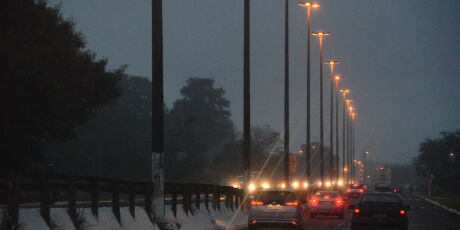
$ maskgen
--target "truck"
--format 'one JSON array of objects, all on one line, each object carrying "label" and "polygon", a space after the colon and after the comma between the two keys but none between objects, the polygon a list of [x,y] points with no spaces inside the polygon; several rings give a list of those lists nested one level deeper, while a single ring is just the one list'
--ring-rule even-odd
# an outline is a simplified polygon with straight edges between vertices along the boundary
[{"label": "truck", "polygon": [[378,184],[386,184],[384,185],[390,186],[391,184],[391,169],[386,167],[379,167],[381,168],[376,168],[374,174],[372,182],[372,186],[374,187]]}]

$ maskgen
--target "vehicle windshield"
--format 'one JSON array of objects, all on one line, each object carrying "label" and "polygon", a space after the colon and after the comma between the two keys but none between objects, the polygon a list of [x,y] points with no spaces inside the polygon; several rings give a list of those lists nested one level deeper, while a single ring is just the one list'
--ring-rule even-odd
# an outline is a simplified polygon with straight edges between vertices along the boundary
[{"label": "vehicle windshield", "polygon": [[367,203],[385,203],[400,204],[402,203],[400,198],[398,196],[394,195],[378,195],[375,194],[371,195],[363,195],[360,200],[360,204]]},{"label": "vehicle windshield", "polygon": [[339,196],[339,194],[335,192],[319,192],[317,193],[318,197],[323,198],[327,198],[325,199],[331,198],[335,198]]},{"label": "vehicle windshield", "polygon": [[279,203],[289,202],[296,201],[296,197],[294,193],[289,191],[262,191],[255,195],[254,198],[255,200],[260,201],[264,203],[278,202]]}]

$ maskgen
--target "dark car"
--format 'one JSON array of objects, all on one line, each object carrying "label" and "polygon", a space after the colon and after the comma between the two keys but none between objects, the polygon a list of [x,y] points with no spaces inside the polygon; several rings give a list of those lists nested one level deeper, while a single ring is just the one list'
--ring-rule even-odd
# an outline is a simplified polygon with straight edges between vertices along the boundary
[{"label": "dark car", "polygon": [[352,184],[354,185],[349,185],[349,186],[346,191],[346,194],[348,198],[357,198],[362,195],[365,191],[364,190],[364,185]]},{"label": "dark car", "polygon": [[344,218],[344,200],[338,192],[334,191],[318,191],[315,195],[311,197],[309,201],[310,216],[313,220],[317,215],[335,215],[342,219]]},{"label": "dark car", "polygon": [[396,193],[396,191],[395,191],[387,185],[385,184],[376,184],[374,188],[375,193],[376,192],[380,192],[393,193],[393,192]]},{"label": "dark car", "polygon": [[369,193],[362,195],[355,205],[350,205],[349,208],[354,210],[353,211],[351,222],[351,230],[364,229],[368,229],[374,227],[382,228],[383,227],[388,227],[392,229],[408,229],[408,221],[407,212],[410,208],[409,206],[405,206],[399,196],[391,193]]},{"label": "dark car", "polygon": [[256,193],[251,203],[251,209],[248,216],[248,229],[256,229],[261,226],[264,227],[287,227],[299,230],[303,229],[301,221],[302,221],[303,208],[298,204],[301,204],[292,190],[264,190]]}]

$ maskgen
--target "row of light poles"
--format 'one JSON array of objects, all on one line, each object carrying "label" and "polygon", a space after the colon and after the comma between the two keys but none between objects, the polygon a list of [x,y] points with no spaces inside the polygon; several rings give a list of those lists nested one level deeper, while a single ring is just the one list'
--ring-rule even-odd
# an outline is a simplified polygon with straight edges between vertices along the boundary
[{"label": "row of light poles", "polygon": [[[338,113],[338,95],[340,91],[343,95],[343,120],[342,133],[343,137],[342,160],[342,178],[347,177],[347,183],[354,183],[354,169],[353,165],[354,157],[354,149],[355,137],[354,139],[356,113],[354,113],[354,108],[350,104],[352,100],[346,97],[351,92],[347,89],[339,89],[339,82],[342,78],[339,76],[334,76],[334,66],[341,62],[333,61],[323,63],[330,65],[330,96],[331,100],[330,107],[330,160],[329,164],[330,168],[329,176],[331,181],[335,178],[339,181],[339,146]],[[307,71],[307,99],[306,156],[307,160],[306,171],[307,180],[311,182],[311,141],[310,130],[311,132],[310,121],[311,117],[310,110],[310,91],[311,87],[310,82],[311,77],[310,72],[310,34],[318,37],[320,48],[320,179],[322,184],[324,184],[324,125],[323,102],[323,75],[322,71],[323,61],[323,38],[330,35],[330,33],[321,32],[313,33],[310,32],[310,20],[311,8],[317,8],[321,5],[317,3],[309,1],[297,4],[307,9]],[[337,155],[335,165],[333,160],[334,152],[334,90],[334,79],[335,81],[335,94],[336,101],[335,112],[336,116],[335,149]]]},{"label": "row of light poles", "polygon": [[[324,184],[324,130],[323,97],[322,64],[323,66],[322,54],[323,38],[330,34],[325,32],[311,33],[310,28],[311,9],[320,7],[318,3],[308,1],[298,4],[307,9],[307,91],[306,138],[306,155],[307,161],[306,172],[307,180],[311,182],[311,105],[311,76],[310,53],[311,49],[310,40],[310,34],[319,38],[320,46],[320,162],[320,171],[321,183]],[[243,166],[244,170],[243,183],[246,187],[250,182],[250,128],[250,29],[250,19],[249,15],[250,11],[250,0],[244,0],[244,110],[243,129],[244,149]],[[330,120],[331,124],[330,137],[330,170],[329,174],[332,182],[334,175],[334,171],[336,171],[337,182],[339,178],[338,117],[338,91],[339,93],[338,81],[342,78],[333,76],[333,69],[334,65],[340,62],[331,61],[327,63],[331,66],[331,113]],[[284,172],[284,179],[289,183],[289,84],[289,27],[288,29],[289,8],[288,0],[285,0],[285,123]],[[355,114],[351,112],[347,117],[344,109],[344,124],[347,119],[347,137],[343,136],[344,142],[342,162],[343,162],[343,179],[345,175],[347,171],[347,182],[351,170],[346,170],[346,167],[350,168],[354,154],[352,154],[354,139],[351,131],[353,128]],[[333,90],[334,78],[336,81],[336,146],[337,157],[335,166],[333,160],[334,151],[333,134]],[[345,138],[347,141],[347,162],[345,166]],[[344,100],[346,100],[346,95],[349,91],[339,90],[344,93]],[[347,102],[347,109],[351,105]],[[348,129],[349,122],[351,123]],[[345,135],[345,128],[343,133]]]}]

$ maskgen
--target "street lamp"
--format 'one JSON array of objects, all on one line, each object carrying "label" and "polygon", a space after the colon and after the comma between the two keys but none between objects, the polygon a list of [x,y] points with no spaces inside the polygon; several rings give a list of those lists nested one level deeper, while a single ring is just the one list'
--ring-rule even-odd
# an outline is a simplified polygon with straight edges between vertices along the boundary
[{"label": "street lamp", "polygon": [[311,74],[310,67],[310,32],[311,34],[310,27],[310,12],[312,7],[317,9],[320,5],[318,3],[306,1],[308,2],[301,3],[297,4],[304,7],[306,7],[307,11],[307,98],[306,129],[306,151],[307,149],[306,156],[306,173],[307,181],[311,181],[310,175],[311,167],[311,155],[310,142],[311,144],[310,135],[310,115],[311,117],[310,110],[310,87],[310,72]]},{"label": "street lamp", "polygon": [[[351,149],[352,159],[356,158],[355,157],[354,149],[355,141],[355,118],[357,115],[356,113],[352,112],[354,108],[355,107],[350,107],[351,115]],[[352,173],[352,181],[354,181],[355,175],[355,169],[353,164]],[[357,160],[352,160],[355,161]]]},{"label": "street lamp", "polygon": [[337,156],[336,161],[336,167],[335,165],[336,171],[336,175],[337,181],[339,178],[339,141],[339,137],[338,132],[339,134],[338,125],[338,100],[339,89],[338,87],[339,81],[343,78],[337,75],[334,78],[336,82],[335,86],[336,84],[336,152]]},{"label": "street lamp", "polygon": [[331,100],[330,107],[330,180],[334,179],[333,178],[333,152],[334,150],[333,139],[333,95],[334,75],[333,76],[334,65],[338,64],[341,62],[333,61],[332,60],[324,63],[330,65],[330,72],[331,70],[330,80],[331,84],[330,85],[330,102]]},{"label": "street lamp", "polygon": [[324,144],[323,125],[323,91],[322,70],[322,63],[323,65],[322,56],[322,40],[324,36],[328,36],[330,34],[328,33],[323,32],[319,32],[317,33],[312,33],[313,35],[318,37],[320,42],[320,162],[320,174],[322,184],[324,181]]},{"label": "street lamp", "polygon": [[[343,129],[342,136],[343,140],[342,143],[343,147],[342,158],[342,168],[345,169],[346,166],[345,152],[345,130],[346,112],[346,94],[350,92],[349,91],[348,89],[341,89],[340,91],[343,95],[343,123],[342,121]],[[345,178],[345,170],[343,172],[342,176],[343,175],[342,179],[344,180]]]}]

